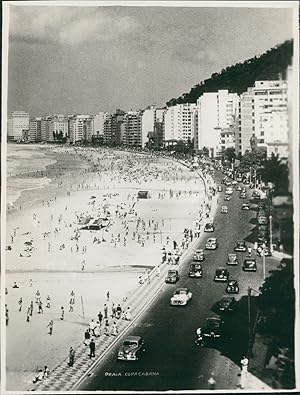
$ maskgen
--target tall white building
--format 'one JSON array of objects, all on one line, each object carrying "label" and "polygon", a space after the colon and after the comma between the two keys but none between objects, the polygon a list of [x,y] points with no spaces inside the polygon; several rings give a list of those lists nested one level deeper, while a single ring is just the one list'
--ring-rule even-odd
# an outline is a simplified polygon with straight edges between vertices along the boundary
[{"label": "tall white building", "polygon": [[184,141],[186,142],[191,141],[194,137],[194,125],[193,121],[194,111],[196,108],[196,104],[192,103],[185,103],[169,107],[166,111],[164,115],[164,140],[167,141],[171,140]]},{"label": "tall white building", "polygon": [[239,96],[235,93],[230,93],[226,90],[220,90],[217,92],[212,92],[204,93],[197,101],[197,107],[198,113],[195,119],[195,140],[198,143],[195,150],[202,150],[205,146],[209,151],[209,155],[213,157],[218,155],[225,149],[235,145],[235,137],[232,129],[235,127],[238,118]]},{"label": "tall white building", "polygon": [[247,92],[242,93],[240,96],[239,119],[239,135],[238,148],[238,152],[244,155],[246,151],[251,149],[250,142],[251,137],[255,134],[254,108],[254,99],[253,88],[248,88]]},{"label": "tall white building", "polygon": [[94,117],[93,124],[94,122],[93,129],[93,136],[99,137],[104,135],[104,123],[108,116],[108,113],[106,112],[98,112]]},{"label": "tall white building", "polygon": [[49,133],[49,137],[51,140],[49,141],[61,140],[67,138],[68,134],[68,119],[63,114],[59,114],[53,116],[50,122]]},{"label": "tall white building", "polygon": [[88,141],[90,140],[92,135],[93,135],[93,119],[94,118],[89,115],[74,115],[69,117],[69,136],[70,142],[74,144],[77,142]]},{"label": "tall white building", "polygon": [[8,119],[8,138],[9,140],[18,141],[28,141],[29,139],[29,113],[27,113],[23,111],[15,111],[10,114],[10,115]]},{"label": "tall white building", "polygon": [[287,90],[287,81],[276,80],[274,81],[256,81],[253,88],[254,102],[254,121],[255,135],[258,140],[258,147],[265,147],[267,152],[267,156],[270,157],[272,152],[286,158],[288,157],[288,113]]},{"label": "tall white building", "polygon": [[144,148],[148,140],[148,136],[154,133],[154,127],[156,119],[156,109],[154,106],[150,106],[143,111],[141,115],[141,146]]}]

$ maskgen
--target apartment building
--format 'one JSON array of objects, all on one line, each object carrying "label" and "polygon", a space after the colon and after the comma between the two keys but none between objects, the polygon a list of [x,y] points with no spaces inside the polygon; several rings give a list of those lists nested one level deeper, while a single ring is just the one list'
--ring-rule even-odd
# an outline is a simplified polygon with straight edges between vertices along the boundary
[{"label": "apartment building", "polygon": [[287,82],[279,79],[274,81],[255,81],[254,87],[250,88],[245,92],[241,96],[239,116],[239,152],[243,155],[245,151],[250,149],[250,139],[254,134],[258,143],[258,147],[265,148],[268,158],[273,153],[285,158],[288,158],[288,115]]},{"label": "apartment building", "polygon": [[185,103],[169,107],[165,112],[164,117],[164,141],[168,141],[172,140],[188,142],[193,140],[194,136],[194,124],[193,122],[194,112],[196,108],[196,104],[190,103]]},{"label": "apartment building", "polygon": [[9,115],[8,122],[8,140],[13,141],[29,141],[29,126],[30,120],[29,113],[22,111],[14,111]]},{"label": "apartment building", "polygon": [[125,114],[124,119],[124,129],[123,144],[127,146],[140,147],[142,146],[142,120],[141,111],[130,111]]},{"label": "apartment building", "polygon": [[195,142],[198,142],[195,146],[196,150],[200,152],[204,147],[208,148],[210,157],[218,157],[226,148],[235,147],[235,140],[237,132],[237,125],[239,102],[239,96],[235,93],[230,93],[226,90],[220,90],[217,92],[208,92],[203,94],[197,101],[197,113],[194,120],[195,130]]},{"label": "apartment building", "polygon": [[93,128],[93,132],[92,139],[95,138],[99,138],[104,136],[104,127],[105,121],[109,114],[106,112],[98,112],[94,117],[93,123],[94,122]]},{"label": "apartment building", "polygon": [[42,118],[40,117],[35,117],[37,118],[30,119],[29,126],[29,141],[32,142],[41,142],[41,122]]},{"label": "apartment building", "polygon": [[104,143],[109,145],[116,146],[120,145],[123,143],[123,139],[125,132],[125,127],[123,126],[124,118],[126,113],[123,111],[119,109],[118,108],[114,114],[107,114],[104,123]]},{"label": "apartment building", "polygon": [[94,117],[90,115],[73,115],[69,117],[68,128],[68,135],[71,143],[74,144],[78,142],[91,141],[91,140],[93,133],[93,121]]}]

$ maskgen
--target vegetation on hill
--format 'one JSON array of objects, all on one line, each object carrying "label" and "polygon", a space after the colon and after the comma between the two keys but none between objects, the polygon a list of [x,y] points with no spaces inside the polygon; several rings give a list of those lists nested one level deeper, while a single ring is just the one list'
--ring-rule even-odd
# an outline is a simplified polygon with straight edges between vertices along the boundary
[{"label": "vegetation on hill", "polygon": [[166,103],[167,106],[171,106],[182,103],[196,103],[197,99],[204,93],[217,91],[220,89],[226,89],[230,92],[240,93],[247,91],[247,88],[253,86],[256,80],[278,80],[280,75],[285,80],[287,68],[291,63],[293,52],[293,40],[290,40],[276,46],[260,56],[256,56],[241,63],[239,63],[221,70],[221,72],[212,74],[210,78],[203,81],[191,88],[190,93],[185,93],[181,96],[177,98],[173,98]]}]

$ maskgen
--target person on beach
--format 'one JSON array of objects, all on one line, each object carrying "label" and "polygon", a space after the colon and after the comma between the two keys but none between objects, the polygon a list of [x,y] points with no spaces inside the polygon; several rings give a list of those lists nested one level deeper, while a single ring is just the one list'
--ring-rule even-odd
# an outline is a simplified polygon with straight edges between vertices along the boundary
[{"label": "person on beach", "polygon": [[37,305],[38,304],[40,300],[40,292],[38,289],[35,296],[36,300]]},{"label": "person on beach", "polygon": [[33,301],[31,301],[30,304],[29,309],[30,307],[30,316],[34,315],[33,314],[33,307],[34,309]]},{"label": "person on beach", "polygon": [[60,320],[64,320],[64,315],[65,313],[64,308],[65,307],[61,306],[61,313]]},{"label": "person on beach", "polygon": [[86,264],[85,258],[81,263],[81,270],[84,271],[85,267],[85,262]]},{"label": "person on beach", "polygon": [[69,306],[69,312],[73,312],[74,311],[73,306],[72,299],[70,299]]},{"label": "person on beach", "polygon": [[46,302],[46,308],[50,308],[50,302],[51,300],[49,294],[46,299],[47,304]]},{"label": "person on beach", "polygon": [[23,300],[21,296],[18,302],[19,306],[19,312],[23,311],[22,310],[22,308]]},{"label": "person on beach", "polygon": [[50,372],[49,368],[46,366],[44,368],[43,375],[43,379],[45,379],[49,376]]},{"label": "person on beach", "polygon": [[122,308],[120,304],[118,304],[116,310],[116,318],[119,319],[120,319],[122,312]]},{"label": "person on beach", "polygon": [[19,288],[19,286],[18,286],[16,281],[15,281],[12,287],[13,288]]},{"label": "person on beach", "polygon": [[89,324],[89,329],[91,333],[95,336],[94,329],[95,331],[96,324],[94,320],[95,319],[91,319],[90,323]]},{"label": "person on beach", "polygon": [[74,364],[75,354],[75,351],[72,346],[71,346],[69,350],[69,360],[68,364],[71,368]]},{"label": "person on beach", "polygon": [[43,310],[42,306],[43,304],[41,300],[40,300],[38,304],[38,312],[39,314],[43,314]]},{"label": "person on beach", "polygon": [[29,281],[29,286],[32,287],[33,285],[33,280],[31,278]]},{"label": "person on beach", "polygon": [[42,381],[43,377],[43,370],[41,369],[39,369],[34,378],[32,382],[35,383],[39,381]]},{"label": "person on beach", "polygon": [[89,346],[90,347],[90,351],[89,355],[90,359],[93,357],[95,357],[95,343],[93,339],[91,339]]},{"label": "person on beach", "polygon": [[47,327],[49,327],[49,331],[48,334],[51,335],[52,335],[53,331],[53,329],[54,323],[52,319],[48,324]]},{"label": "person on beach", "polygon": [[102,315],[101,310],[98,314],[98,320],[100,324],[101,327],[103,317],[103,313]]},{"label": "person on beach", "polygon": [[125,314],[125,320],[130,321],[131,321],[132,317],[130,307],[128,306],[126,311]]},{"label": "person on beach", "polygon": [[30,311],[30,307],[28,307],[26,315],[26,322],[30,322],[30,315],[31,317]]},{"label": "person on beach", "polygon": [[110,292],[108,290],[106,296],[107,297],[107,301],[109,301],[110,296]]},{"label": "person on beach", "polygon": [[73,305],[75,304],[75,294],[73,290],[72,289],[70,296],[70,304],[74,304]]}]

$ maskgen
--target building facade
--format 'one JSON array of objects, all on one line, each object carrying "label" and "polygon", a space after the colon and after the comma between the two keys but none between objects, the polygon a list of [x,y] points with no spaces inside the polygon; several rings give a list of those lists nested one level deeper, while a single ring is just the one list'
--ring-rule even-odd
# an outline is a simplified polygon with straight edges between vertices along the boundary
[{"label": "building facade", "polygon": [[127,146],[136,147],[142,147],[142,120],[141,111],[130,111],[125,114],[124,119],[124,129],[123,144]]},{"label": "building facade", "polygon": [[126,113],[123,111],[119,109],[118,108],[114,114],[107,114],[104,123],[104,133],[103,137],[104,143],[108,145],[117,146],[123,144],[123,142],[125,131],[123,124],[125,115]]},{"label": "building facade", "polygon": [[8,119],[8,140],[13,141],[29,141],[29,132],[30,128],[29,126],[30,120],[29,113],[27,113],[23,111],[15,111],[10,114],[10,115]]},{"label": "building facade", "polygon": [[176,140],[177,141],[191,142],[194,138],[194,124],[193,122],[194,112],[196,108],[196,104],[190,103],[185,103],[169,107],[165,112],[164,117],[164,141]]},{"label": "building facade", "polygon": [[197,141],[196,150],[199,151],[206,147],[209,151],[209,156],[216,157],[220,155],[224,149],[235,146],[236,126],[238,117],[239,97],[236,93],[230,93],[226,90],[220,90],[217,92],[208,92],[203,94],[197,101],[197,114],[195,118],[195,141]]}]

